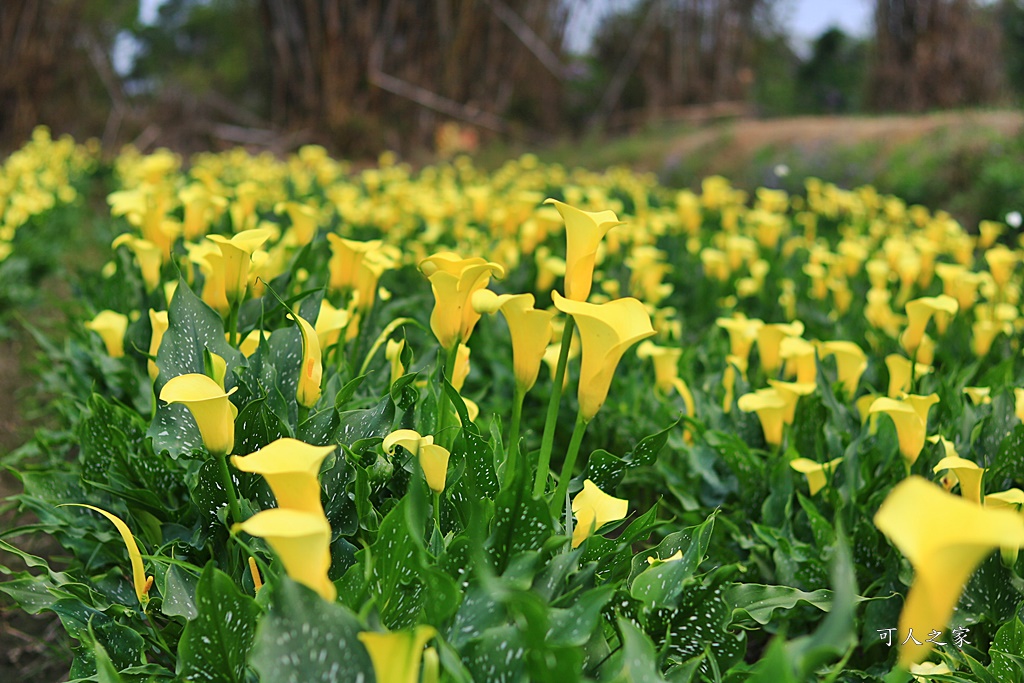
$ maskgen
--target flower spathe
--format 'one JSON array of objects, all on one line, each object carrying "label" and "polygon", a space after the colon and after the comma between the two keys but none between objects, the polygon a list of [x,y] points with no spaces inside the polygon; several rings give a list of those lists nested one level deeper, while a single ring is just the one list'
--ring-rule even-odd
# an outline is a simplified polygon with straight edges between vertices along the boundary
[{"label": "flower spathe", "polygon": [[985,469],[979,468],[976,463],[954,455],[947,455],[936,464],[932,471],[936,473],[943,470],[952,470],[960,484],[961,496],[976,503],[981,505],[982,481]]},{"label": "flower spathe", "polygon": [[436,629],[428,625],[418,625],[411,630],[390,632],[360,632],[357,637],[369,653],[377,683],[417,683],[420,678],[420,669],[425,645],[437,635]]},{"label": "flower spathe", "polygon": [[936,297],[924,297],[908,302],[906,308],[908,323],[900,338],[901,345],[908,353],[913,354],[917,349],[922,340],[928,323],[935,316],[937,324],[941,329],[945,329],[945,325],[949,318],[957,313],[959,306],[957,300],[947,295],[940,295]]},{"label": "flower spathe", "polygon": [[153,358],[147,359],[147,371],[151,380],[155,380],[159,374],[159,370],[153,360],[158,354],[162,339],[169,327],[168,312],[149,309],[149,315],[151,326],[151,336],[148,354]]},{"label": "flower spathe", "polygon": [[336,588],[327,576],[331,562],[330,549],[331,527],[323,513],[283,508],[274,508],[257,513],[245,521],[232,527],[232,531],[242,530],[251,535],[262,538],[270,545],[281,560],[289,577],[313,590],[330,603],[337,598]]},{"label": "flower spathe", "polygon": [[450,452],[439,444],[434,444],[432,435],[423,436],[414,430],[408,429],[400,429],[388,435],[384,440],[382,446],[385,452],[392,455],[396,446],[401,446],[418,459],[428,485],[431,490],[437,493],[443,492],[445,486]]},{"label": "flower spathe", "polygon": [[465,259],[452,252],[441,252],[424,259],[419,263],[420,270],[429,279],[435,298],[435,304],[430,320],[431,329],[444,349],[449,350],[458,344],[468,340],[481,314],[472,309],[471,300],[474,292],[486,287],[491,276],[502,278],[505,270],[498,264],[490,262],[478,257]]},{"label": "flower spathe", "polygon": [[744,412],[755,412],[761,424],[765,440],[769,445],[778,446],[782,443],[783,431],[787,409],[787,401],[774,389],[761,389],[756,392],[742,395],[737,402],[737,407]]},{"label": "flower spathe", "polygon": [[296,396],[299,404],[307,408],[312,408],[320,398],[322,376],[323,370],[319,338],[311,324],[299,315],[292,316],[288,315],[298,324],[301,334],[303,351],[299,378]]},{"label": "flower spathe", "polygon": [[543,203],[554,205],[565,222],[566,239],[565,280],[565,298],[575,301],[585,302],[590,294],[598,247],[605,236],[611,229],[622,224],[614,212],[607,210],[596,212],[584,211],[557,200],[549,198]]},{"label": "flower spathe", "polygon": [[868,364],[866,355],[859,345],[849,341],[837,340],[819,343],[818,347],[820,355],[824,357],[831,355],[836,358],[837,378],[844,393],[849,400],[856,394],[860,379]]},{"label": "flower spathe", "polygon": [[563,312],[573,316],[580,333],[582,349],[582,357],[578,391],[580,414],[585,421],[592,419],[606,399],[615,370],[622,356],[630,346],[655,334],[649,314],[642,303],[632,298],[624,298],[602,304],[593,304],[571,300],[563,297],[555,290],[552,295],[555,306]]},{"label": "flower spathe", "polygon": [[292,438],[278,438],[261,449],[245,456],[231,456],[231,462],[238,470],[259,474],[264,477],[274,493],[279,507],[323,514],[320,498],[320,487],[318,476],[322,462],[331,453],[336,450],[336,446],[314,446]]},{"label": "flower spathe", "polygon": [[[975,569],[988,554],[1001,545],[1024,546],[1024,527],[1018,514],[1005,510],[989,509],[945,492],[939,487],[918,476],[911,476],[893,488],[875,516],[874,523],[913,565],[915,576],[899,619],[898,629],[903,634],[912,628],[923,635],[947,625],[965,584]],[[900,645],[899,664],[905,667],[926,657],[931,649],[931,642],[921,645]]]},{"label": "flower spathe", "polygon": [[573,530],[572,547],[576,548],[586,539],[607,523],[624,519],[628,513],[628,500],[619,499],[600,490],[591,480],[587,478],[584,482],[583,490],[572,499],[572,510],[576,517],[576,525]]},{"label": "flower spathe", "polygon": [[87,508],[99,513],[113,523],[125,544],[129,557],[132,573],[133,586],[137,597],[144,610],[149,602],[148,594],[153,582],[153,576],[146,577],[141,553],[133,535],[125,522],[119,517],[101,508],[85,504],[70,503],[65,505]]},{"label": "flower spathe", "polygon": [[110,310],[102,310],[93,319],[83,324],[86,328],[98,334],[102,339],[108,355],[112,358],[124,358],[124,337],[126,333],[129,321],[126,315]]},{"label": "flower spathe", "polygon": [[936,394],[926,396],[907,396],[904,400],[900,401],[886,397],[877,398],[870,406],[869,413],[885,413],[893,420],[897,432],[900,453],[908,465],[913,465],[924,446],[927,426],[928,408],[939,400]]},{"label": "flower spathe", "polygon": [[473,293],[472,305],[478,313],[493,313],[500,310],[507,321],[512,342],[513,367],[518,389],[524,394],[532,388],[536,381],[540,366],[552,334],[552,322],[555,312],[534,309],[535,300],[533,294],[510,294],[498,295],[485,288]]},{"label": "flower spathe", "polygon": [[800,457],[802,458],[796,458],[789,463],[792,469],[803,474],[807,477],[810,495],[813,496],[827,484],[827,479],[834,473],[835,469],[842,461],[843,457],[836,458],[826,463],[819,463],[809,459]]},{"label": "flower spathe", "polygon": [[225,294],[229,303],[235,303],[244,298],[248,283],[250,261],[253,253],[275,233],[271,228],[255,228],[242,231],[229,238],[219,235],[210,235],[206,238],[213,241],[219,246],[223,260],[222,264],[224,276]]},{"label": "flower spathe", "polygon": [[190,373],[173,378],[167,382],[161,390],[159,398],[169,404],[180,403],[187,407],[193,416],[202,436],[204,444],[212,455],[227,455],[232,450],[234,443],[234,419],[237,414],[237,410],[228,398],[238,387],[227,392],[214,380],[203,374]]}]

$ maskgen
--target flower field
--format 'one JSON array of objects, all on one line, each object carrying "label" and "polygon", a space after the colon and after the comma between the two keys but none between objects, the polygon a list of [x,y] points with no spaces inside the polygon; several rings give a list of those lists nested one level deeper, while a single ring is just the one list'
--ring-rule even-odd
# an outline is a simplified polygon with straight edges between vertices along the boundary
[{"label": "flower field", "polygon": [[[749,196],[720,177],[707,177],[699,192],[671,190],[624,168],[592,173],[521,157],[487,173],[465,158],[415,171],[385,154],[373,168],[356,168],[312,146],[284,159],[234,151],[188,158],[126,149],[109,165],[91,148],[39,132],[0,172],[0,316],[25,299],[57,225],[102,223],[112,236],[99,268],[68,276],[86,311],[58,336],[39,335],[45,355],[37,384],[54,422],[4,461],[24,489],[7,502],[33,520],[0,533],[2,591],[28,613],[53,612],[75,646],[69,680],[96,681],[660,682],[713,681],[1022,681],[1024,675],[1024,363],[1021,346],[1022,248],[1013,229],[995,221],[964,227],[949,215],[862,187],[850,191],[811,177],[800,195],[762,187]],[[48,558],[21,549],[42,536],[60,547]]]}]

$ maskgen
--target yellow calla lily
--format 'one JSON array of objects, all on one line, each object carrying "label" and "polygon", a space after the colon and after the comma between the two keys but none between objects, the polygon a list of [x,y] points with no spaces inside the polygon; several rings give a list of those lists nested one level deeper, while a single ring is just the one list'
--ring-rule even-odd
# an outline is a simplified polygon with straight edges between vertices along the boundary
[{"label": "yellow calla lily", "polygon": [[780,344],[780,357],[786,362],[786,376],[795,376],[796,382],[801,384],[816,383],[817,367],[814,344],[799,337],[785,337]]},{"label": "yellow calla lily", "polygon": [[467,342],[480,316],[471,306],[473,293],[486,287],[491,276],[503,277],[505,271],[500,265],[477,258],[464,259],[451,252],[441,252],[422,260],[419,265],[420,270],[429,279],[435,298],[435,305],[430,319],[431,329],[443,348],[450,351],[457,344]]},{"label": "yellow calla lily", "polygon": [[417,683],[420,679],[421,660],[424,654],[424,646],[438,634],[433,627],[426,625],[418,625],[413,630],[390,632],[361,632],[357,636],[368,652],[372,662],[377,683]]},{"label": "yellow calla lily", "polygon": [[269,333],[257,329],[249,332],[239,345],[239,351],[247,358],[251,356],[255,353],[259,346],[261,339],[269,339]]},{"label": "yellow calla lily", "polygon": [[[148,354],[155,358],[158,354],[162,339],[169,326],[168,315],[168,311],[156,311],[153,309],[149,309],[149,315],[151,326],[151,339]],[[150,358],[147,362],[147,370],[151,380],[155,380],[160,373],[154,361]]]},{"label": "yellow calla lily", "polygon": [[609,210],[594,212],[581,210],[559,201],[549,198],[543,203],[554,205],[564,220],[567,243],[565,265],[565,298],[575,301],[585,302],[590,294],[598,247],[609,230],[622,224],[614,212]]},{"label": "yellow calla lily", "polygon": [[630,346],[655,334],[649,314],[641,302],[632,298],[624,298],[602,304],[592,304],[564,298],[556,291],[551,293],[556,308],[572,316],[579,330],[582,347],[582,358],[578,390],[580,416],[587,422],[596,414],[606,399],[615,370],[622,356]]},{"label": "yellow calla lily", "polygon": [[783,339],[790,337],[800,337],[804,331],[804,324],[798,320],[791,323],[781,323],[765,324],[758,328],[756,335],[759,359],[762,370],[767,374],[772,375],[781,367],[780,347]]},{"label": "yellow calla lily", "polygon": [[396,341],[389,339],[386,345],[385,352],[385,358],[389,361],[391,370],[389,386],[394,384],[399,378],[405,374],[405,369],[401,361],[401,355],[406,343],[404,339]]},{"label": "yellow calla lily", "polygon": [[749,353],[757,337],[759,331],[764,325],[763,321],[756,319],[749,319],[744,316],[740,315],[733,318],[720,317],[716,321],[717,326],[727,331],[730,342],[730,355],[749,360]]},{"label": "yellow calla lily", "polygon": [[927,414],[931,406],[939,400],[937,395],[933,394],[929,396],[907,396],[904,400],[900,401],[886,397],[877,398],[870,406],[869,413],[881,412],[890,416],[896,426],[900,452],[908,465],[913,465],[924,446],[927,426]]},{"label": "yellow calla lily", "polygon": [[906,311],[908,323],[900,338],[901,344],[908,354],[913,354],[917,349],[924,335],[928,322],[935,316],[937,326],[944,330],[949,318],[957,313],[959,306],[957,300],[947,295],[940,295],[936,297],[922,297],[906,303]]},{"label": "yellow calla lily", "polygon": [[340,340],[342,331],[346,329],[352,317],[348,310],[335,308],[328,300],[324,299],[321,304],[314,327],[321,351],[328,350]]},{"label": "yellow calla lily", "polygon": [[243,299],[248,285],[250,261],[253,253],[275,233],[271,228],[255,228],[242,231],[229,238],[219,235],[208,235],[207,238],[219,246],[223,260],[225,290],[225,294],[229,303],[235,303]]},{"label": "yellow calla lily", "polygon": [[128,553],[132,571],[132,579],[135,592],[141,606],[145,609],[149,601],[148,593],[153,583],[153,576],[146,577],[141,553],[133,535],[124,521],[117,516],[100,508],[86,504],[68,503],[63,506],[73,506],[86,508],[99,513],[113,523],[125,544]]},{"label": "yellow calla lily", "polygon": [[450,452],[442,446],[433,443],[433,435],[422,436],[414,430],[408,429],[402,429],[391,433],[383,441],[383,449],[390,455],[394,454],[395,447],[400,445],[418,459],[429,488],[436,493],[442,493],[445,486]]},{"label": "yellow calla lily", "polygon": [[944,663],[923,662],[925,663],[910,665],[909,671],[917,683],[927,683],[933,675],[948,674],[952,672],[948,666]]},{"label": "yellow calla lily", "polygon": [[315,446],[288,437],[278,439],[259,450],[246,456],[231,456],[231,462],[238,470],[259,474],[264,477],[274,493],[279,507],[323,514],[320,498],[319,470],[323,461],[337,446]]},{"label": "yellow calla lily", "polygon": [[832,460],[826,463],[818,463],[812,460],[805,458],[796,458],[789,463],[792,469],[803,474],[807,477],[810,495],[813,496],[825,486],[827,482],[827,478],[833,474],[837,466],[843,460],[843,456]]},{"label": "yellow calla lily", "polygon": [[674,389],[678,391],[682,397],[687,410],[687,414],[691,416],[695,415],[695,406],[692,394],[686,384],[678,375],[679,370],[678,366],[683,350],[679,348],[674,348],[658,346],[648,340],[641,343],[636,350],[639,358],[652,360],[655,372],[655,388],[660,392],[667,395]]},{"label": "yellow calla lily", "polygon": [[[1024,491],[1015,487],[1005,491],[984,495],[984,507],[992,509],[1005,509],[1019,514],[1024,513]],[[1015,567],[1019,553],[1019,545],[1000,545],[1001,556],[1004,566]]]},{"label": "yellow calla lily", "polygon": [[112,358],[124,358],[124,338],[130,320],[126,315],[109,310],[103,310],[92,319],[84,324],[85,328],[97,333],[101,337],[108,355]]},{"label": "yellow calla lily", "polygon": [[812,394],[816,390],[817,385],[813,383],[785,382],[778,380],[768,380],[770,387],[776,391],[777,395],[785,401],[785,410],[783,416],[784,423],[791,425],[795,419],[795,410],[800,397]]},{"label": "yellow calla lily", "polygon": [[157,245],[147,240],[142,239],[130,234],[121,234],[111,243],[111,248],[115,249],[122,245],[126,245],[133,253],[140,269],[146,291],[151,293],[160,285],[160,272],[163,261],[163,252]]},{"label": "yellow calla lily", "polygon": [[304,246],[313,240],[316,234],[318,226],[318,218],[316,209],[308,205],[293,201],[277,203],[274,208],[275,213],[279,214],[286,213],[291,221],[290,232],[297,246]]},{"label": "yellow calla lily", "polygon": [[552,334],[552,320],[555,312],[534,309],[535,298],[532,294],[498,295],[487,289],[481,289],[474,293],[472,300],[473,308],[479,313],[493,313],[500,310],[505,318],[512,341],[513,366],[518,390],[524,394],[532,388],[536,381],[543,358]]},{"label": "yellow calla lily", "polygon": [[737,407],[744,412],[756,412],[762,427],[766,443],[773,446],[778,446],[782,443],[784,419],[787,409],[787,401],[774,389],[761,389],[754,393],[749,393],[741,396],[737,402]]},{"label": "yellow calla lily", "polygon": [[330,289],[335,292],[355,288],[360,264],[368,253],[374,252],[381,248],[382,244],[381,240],[360,241],[343,238],[333,233],[328,233],[327,237],[332,252],[332,256],[328,264],[330,276],[329,283]]},{"label": "yellow calla lily", "polygon": [[947,455],[938,462],[932,469],[936,473],[942,470],[953,470],[960,484],[961,496],[981,505],[982,481],[985,470],[973,462],[960,457]]},{"label": "yellow calla lily", "polygon": [[323,513],[316,513],[293,509],[275,508],[257,513],[242,523],[233,525],[232,531],[242,530],[253,536],[263,538],[270,545],[281,560],[289,577],[313,590],[330,603],[337,598],[336,588],[327,575],[332,560],[330,554],[331,527]]},{"label": "yellow calla lily", "polygon": [[977,405],[984,405],[991,404],[991,387],[964,387],[963,392],[970,399],[972,404]]},{"label": "yellow calla lily", "polygon": [[[965,584],[975,569],[990,552],[1001,545],[1024,546],[1024,528],[1019,515],[1005,510],[988,509],[945,492],[939,487],[918,476],[911,476],[893,488],[875,516],[874,523],[913,565],[915,576],[899,619],[898,629],[902,634],[913,628],[922,635],[947,625]],[[905,667],[926,657],[931,649],[931,642],[922,645],[900,646],[899,664]]]},{"label": "yellow calla lily", "polygon": [[193,416],[202,436],[204,444],[212,455],[227,455],[234,446],[234,419],[237,411],[228,398],[238,387],[227,392],[214,380],[205,375],[192,373],[172,378],[162,388],[159,398],[167,403],[180,403],[185,405]]},{"label": "yellow calla lily", "polygon": [[289,318],[293,319],[298,325],[301,333],[303,352],[297,391],[297,399],[299,404],[307,408],[312,408],[320,398],[323,367],[319,339],[312,325],[300,316],[289,314]]},{"label": "yellow calla lily", "polygon": [[225,261],[223,256],[216,244],[208,241],[197,245],[187,244],[188,255],[189,261],[199,266],[204,278],[203,287],[201,297],[204,302],[223,316],[230,310],[230,304],[226,294]]},{"label": "yellow calla lily", "polygon": [[455,361],[452,371],[452,376],[449,381],[457,391],[461,392],[462,388],[471,368],[470,363],[470,348],[464,344],[460,344],[456,352]]},{"label": "yellow calla lily", "polygon": [[888,396],[892,398],[897,398],[911,389],[912,379],[911,373],[913,365],[914,379],[918,378],[933,371],[930,366],[919,363],[915,364],[910,360],[898,354],[890,354],[884,359],[889,373]]},{"label": "yellow calla lily", "polygon": [[577,521],[573,531],[572,547],[576,548],[586,539],[607,523],[623,519],[628,515],[628,500],[620,499],[603,492],[588,478],[584,483],[583,490],[572,499],[572,509]]},{"label": "yellow calla lily", "polygon": [[837,372],[837,377],[844,393],[848,399],[852,399],[856,393],[860,379],[867,366],[867,357],[863,350],[852,341],[839,341],[822,342],[818,346],[821,357],[834,356],[836,360]]},{"label": "yellow calla lily", "polygon": [[747,359],[735,356],[729,355],[726,358],[726,366],[723,372],[722,382],[724,390],[723,402],[722,407],[724,413],[728,414],[732,411],[737,373],[745,379],[748,366]]}]

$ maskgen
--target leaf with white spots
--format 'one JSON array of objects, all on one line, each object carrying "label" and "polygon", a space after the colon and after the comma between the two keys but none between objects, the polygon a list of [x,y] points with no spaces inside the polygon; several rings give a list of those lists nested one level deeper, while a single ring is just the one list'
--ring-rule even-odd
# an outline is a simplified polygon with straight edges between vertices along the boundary
[{"label": "leaf with white spots", "polygon": [[210,563],[205,567],[197,585],[195,595],[197,616],[186,625],[178,645],[177,675],[185,681],[207,681],[213,683],[243,683],[246,679],[246,662],[253,640],[260,611],[256,601],[241,592],[230,577]]},{"label": "leaf with white spots", "polygon": [[375,680],[369,655],[356,636],[363,629],[354,614],[342,605],[326,602],[315,593],[287,578],[283,579],[273,587],[269,611],[260,624],[253,649],[251,663],[263,681],[277,683],[371,683]]}]

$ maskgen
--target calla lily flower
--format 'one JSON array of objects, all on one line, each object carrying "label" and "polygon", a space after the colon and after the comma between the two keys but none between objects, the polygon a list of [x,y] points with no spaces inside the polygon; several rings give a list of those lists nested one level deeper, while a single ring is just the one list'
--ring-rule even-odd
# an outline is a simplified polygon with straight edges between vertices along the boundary
[{"label": "calla lily flower", "polygon": [[898,354],[891,354],[886,357],[885,361],[889,374],[888,397],[897,398],[910,390],[912,381],[911,370],[913,365],[914,379],[932,372],[932,367],[919,363],[914,363],[910,360]]},{"label": "calla lily flower", "polygon": [[565,298],[575,301],[585,302],[590,295],[597,252],[601,241],[612,228],[623,224],[612,211],[591,212],[578,209],[559,201],[548,198],[544,203],[554,205],[564,220],[567,243],[565,265]]},{"label": "calla lily flower", "polygon": [[352,317],[348,310],[335,308],[328,300],[324,299],[321,304],[314,327],[321,350],[328,350],[340,340],[341,333],[348,325]]},{"label": "calla lily flower", "polygon": [[737,407],[744,412],[756,412],[762,427],[766,443],[773,446],[778,446],[782,443],[784,419],[787,409],[787,401],[774,389],[761,389],[754,393],[746,394],[740,397],[737,403]]},{"label": "calla lily flower", "polygon": [[949,667],[944,663],[923,662],[925,663],[910,665],[909,671],[917,683],[927,683],[931,678],[931,676],[952,673]]},{"label": "calla lily flower", "polygon": [[[949,494],[921,477],[911,476],[893,488],[875,516],[874,523],[913,565],[915,576],[899,619],[898,629],[903,634],[912,628],[923,635],[947,625],[965,584],[975,569],[990,552],[1001,545],[1024,546],[1024,526],[1019,515],[1005,510],[989,509]],[[900,646],[899,665],[905,667],[926,657],[932,648],[931,644]]]},{"label": "calla lily flower", "polygon": [[1024,422],[1024,389],[1020,388],[1014,388],[1015,405],[1015,409],[1014,413],[1017,418],[1023,422]]},{"label": "calla lily flower", "polygon": [[84,504],[69,503],[64,505],[87,508],[99,513],[113,523],[125,544],[129,556],[132,572],[134,590],[141,606],[145,609],[149,601],[148,593],[153,583],[153,577],[145,575],[144,567],[141,553],[133,535],[127,525],[120,517],[95,506]]},{"label": "calla lily flower", "polygon": [[827,478],[833,474],[836,467],[844,458],[840,457],[832,460],[826,463],[818,463],[812,460],[805,458],[797,458],[789,462],[792,469],[803,474],[807,477],[810,495],[813,496],[825,486],[827,482]]},{"label": "calla lily flower", "polygon": [[267,332],[256,329],[249,332],[239,345],[239,350],[247,359],[255,353],[259,346],[261,339],[268,339],[270,335]]},{"label": "calla lily flower", "polygon": [[299,404],[307,408],[312,408],[320,398],[322,374],[323,370],[319,339],[312,325],[300,316],[289,314],[289,318],[295,320],[299,327],[301,333],[303,350],[301,367],[297,390],[297,399]]},{"label": "calla lily flower", "polygon": [[726,366],[723,372],[722,382],[724,390],[723,402],[722,407],[724,413],[728,414],[732,411],[737,373],[745,379],[748,366],[747,359],[731,355],[726,356]]},{"label": "calla lily flower", "polygon": [[441,252],[422,260],[419,265],[420,270],[429,278],[435,298],[435,305],[430,320],[431,328],[443,348],[449,350],[459,343],[467,342],[480,316],[472,307],[471,300],[474,293],[486,287],[491,276],[503,277],[505,271],[500,265],[477,258],[464,259],[451,252]]},{"label": "calla lily flower", "polygon": [[848,341],[829,341],[818,344],[819,353],[824,357],[831,355],[835,357],[836,361],[838,379],[844,393],[848,399],[852,399],[856,393],[860,379],[867,366],[867,358],[863,350],[855,343]]},{"label": "calla lily flower", "polygon": [[253,253],[275,233],[271,228],[256,228],[239,232],[229,239],[220,235],[208,235],[207,239],[214,241],[220,248],[223,261],[225,289],[225,294],[230,304],[237,302],[244,298],[248,282],[250,261]]},{"label": "calla lily flower", "polygon": [[[1016,487],[1005,491],[989,494],[984,497],[984,507],[991,509],[1005,509],[1020,514],[1024,511],[1024,491]],[[1005,566],[1012,568],[1016,565],[1019,549],[1019,545],[1000,545],[1001,558]]]},{"label": "calla lily flower", "polygon": [[429,488],[436,493],[442,493],[445,486],[450,452],[442,446],[434,444],[432,435],[421,436],[416,430],[402,429],[391,433],[383,440],[383,448],[386,453],[393,455],[396,446],[401,446],[418,458]]},{"label": "calla lily flower", "polygon": [[168,381],[161,390],[159,398],[169,404],[178,403],[184,404],[192,414],[200,431],[205,446],[213,455],[227,455],[234,446],[234,419],[237,414],[237,410],[228,398],[238,387],[227,392],[214,380],[205,375],[192,373],[179,376]]},{"label": "calla lily flower", "polygon": [[[162,339],[169,326],[168,315],[168,311],[156,311],[150,308],[149,315],[151,326],[151,338],[148,353],[151,357],[155,358],[158,354]],[[151,380],[155,380],[159,374],[159,370],[152,358],[147,361],[147,370]]]},{"label": "calla lily flower", "polygon": [[402,352],[406,343],[404,339],[396,341],[389,339],[386,345],[385,352],[385,358],[389,361],[391,370],[389,386],[394,384],[399,378],[405,374],[405,369],[401,361]]},{"label": "calla lily flower", "polygon": [[637,349],[637,356],[643,359],[651,358],[655,372],[655,386],[658,391],[666,395],[670,393],[673,388],[677,390],[683,399],[688,415],[695,416],[695,406],[693,396],[685,382],[678,375],[678,364],[682,354],[682,348],[659,347],[648,340],[641,343]]},{"label": "calla lily flower", "polygon": [[315,237],[318,225],[317,213],[314,207],[294,201],[276,203],[274,210],[276,214],[287,213],[291,222],[290,232],[294,237],[295,243],[300,246],[305,246]]},{"label": "calla lily flower", "polygon": [[358,241],[343,238],[333,233],[328,233],[327,237],[332,252],[332,256],[328,264],[330,275],[329,286],[332,291],[338,291],[355,288],[360,264],[367,254],[382,248],[382,240]]},{"label": "calla lily flower", "polygon": [[455,361],[452,371],[452,376],[449,381],[456,390],[460,393],[471,368],[470,363],[470,348],[464,344],[460,344],[456,352]]},{"label": "calla lily flower", "polygon": [[935,473],[947,469],[953,471],[959,481],[961,496],[981,505],[982,481],[985,470],[973,462],[960,457],[947,455],[936,464],[933,469]]},{"label": "calla lily flower", "polygon": [[782,323],[764,324],[757,331],[757,339],[758,353],[762,370],[767,374],[773,374],[781,367],[780,346],[784,338],[799,337],[804,333],[804,324],[798,320],[791,323]]},{"label": "calla lily flower", "polygon": [[928,323],[934,315],[937,325],[943,330],[951,317],[957,313],[959,307],[956,299],[946,295],[940,295],[936,297],[922,297],[906,303],[906,312],[908,320],[907,326],[900,338],[901,345],[910,354],[914,353],[921,341]]},{"label": "calla lily flower", "polygon": [[156,245],[151,242],[126,233],[118,236],[112,243],[111,247],[115,249],[122,245],[128,246],[135,256],[141,272],[146,291],[151,293],[160,285],[160,272],[163,261],[163,251]]},{"label": "calla lily flower", "polygon": [[727,331],[730,342],[730,355],[749,360],[749,353],[757,337],[759,330],[764,326],[763,321],[756,319],[749,319],[744,316],[729,318],[720,317],[716,321],[717,326]]},{"label": "calla lily flower", "polygon": [[316,513],[293,509],[275,508],[257,513],[245,521],[232,527],[233,532],[240,529],[253,536],[263,538],[274,550],[284,565],[289,577],[313,590],[330,603],[337,598],[335,585],[329,580],[331,527],[323,513]]},{"label": "calla lily flower", "polygon": [[112,358],[124,358],[124,337],[126,333],[129,321],[126,315],[109,310],[104,310],[99,313],[91,320],[85,323],[84,327],[100,335],[108,355]]},{"label": "calla lily flower", "polygon": [[420,625],[409,631],[384,632],[361,632],[357,636],[368,652],[372,662],[377,683],[417,683],[420,679],[421,660],[424,654],[424,645],[438,634],[432,626]]},{"label": "calla lily flower", "polygon": [[810,342],[798,337],[785,337],[780,344],[780,356],[786,363],[786,376],[795,376],[797,384],[816,383],[817,369],[814,345]]},{"label": "calla lily flower", "polygon": [[555,312],[534,309],[535,300],[532,294],[498,295],[487,289],[481,289],[474,293],[472,300],[473,308],[479,313],[493,313],[500,310],[505,317],[512,340],[513,367],[518,390],[524,394],[532,388],[536,381],[540,366],[552,334],[552,320]]},{"label": "calla lily flower", "polygon": [[798,401],[800,397],[812,394],[816,390],[817,385],[813,383],[786,382],[777,380],[768,380],[769,385],[776,391],[777,395],[785,401],[785,409],[783,417],[784,424],[792,425],[795,419],[795,412]]},{"label": "calla lily flower", "polygon": [[623,519],[628,515],[628,501],[616,498],[600,490],[591,480],[587,479],[584,483],[583,490],[572,499],[572,510],[576,517],[577,522],[573,532],[572,547],[576,548],[586,539],[607,523]]},{"label": "calla lily flower", "polygon": [[580,416],[587,422],[596,414],[606,399],[615,370],[622,356],[630,346],[655,334],[648,312],[641,302],[632,298],[624,298],[598,305],[564,298],[556,292],[552,292],[553,302],[558,309],[567,314],[572,315],[579,329],[582,347],[582,359],[578,390]]},{"label": "calla lily flower", "polygon": [[213,243],[206,241],[197,245],[187,244],[188,255],[189,261],[199,266],[200,270],[203,274],[204,280],[201,297],[204,302],[223,316],[230,310],[230,304],[226,295],[226,286],[224,258],[218,247]]},{"label": "calla lily flower", "polygon": [[900,452],[908,465],[913,465],[924,446],[927,426],[927,415],[931,406],[939,400],[936,394],[926,396],[907,396],[901,401],[885,397],[878,398],[871,405],[869,413],[881,412],[890,416],[896,426]]},{"label": "calla lily flower", "polygon": [[977,405],[984,405],[991,404],[991,387],[964,387],[963,392],[970,399],[972,404]]},{"label": "calla lily flower", "polygon": [[231,456],[231,462],[238,470],[259,474],[264,477],[274,493],[279,507],[323,514],[320,498],[320,487],[318,476],[323,460],[338,447],[334,446],[314,446],[292,438],[280,438],[261,449],[246,456]]}]

